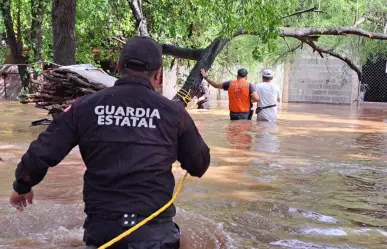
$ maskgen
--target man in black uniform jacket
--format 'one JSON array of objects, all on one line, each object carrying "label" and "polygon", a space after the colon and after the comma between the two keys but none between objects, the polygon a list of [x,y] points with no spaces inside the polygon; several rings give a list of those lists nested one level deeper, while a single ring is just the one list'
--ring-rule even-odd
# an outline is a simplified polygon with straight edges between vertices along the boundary
[{"label": "man in black uniform jacket", "polygon": [[[152,84],[156,83],[160,75],[162,63],[162,47],[149,37],[134,37],[128,41],[122,51],[120,59],[120,78],[113,87],[102,90],[94,94],[77,99],[65,112],[56,117],[44,133],[39,135],[38,139],[33,141],[17,166],[13,192],[10,199],[11,204],[21,212],[27,206],[27,202],[31,204],[33,197],[32,187],[38,184],[44,177],[49,167],[56,166],[77,144],[86,166],[83,193],[87,218],[84,225],[84,242],[91,247],[98,247],[135,225],[160,208],[171,199],[175,184],[171,166],[177,159],[192,176],[201,177],[209,167],[210,161],[209,149],[200,135],[192,119],[182,105],[171,101],[155,92]],[[158,217],[129,236],[112,246],[111,248],[179,248],[180,231],[172,220],[176,212],[173,205]]]}]

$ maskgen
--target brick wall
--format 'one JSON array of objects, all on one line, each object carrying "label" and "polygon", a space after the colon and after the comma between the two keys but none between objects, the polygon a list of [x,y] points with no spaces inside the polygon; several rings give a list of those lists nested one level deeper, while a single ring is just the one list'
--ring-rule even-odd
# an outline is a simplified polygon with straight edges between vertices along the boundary
[{"label": "brick wall", "polygon": [[332,57],[323,58],[315,56],[308,55],[303,56],[299,59],[290,68],[288,84],[288,102],[330,103],[341,104],[351,104],[357,97],[357,90],[358,82],[356,73],[352,70],[342,61]]}]

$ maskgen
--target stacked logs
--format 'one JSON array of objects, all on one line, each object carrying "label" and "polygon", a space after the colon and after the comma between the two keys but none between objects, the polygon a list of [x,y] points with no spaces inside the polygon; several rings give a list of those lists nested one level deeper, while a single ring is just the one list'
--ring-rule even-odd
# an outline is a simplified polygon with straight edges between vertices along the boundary
[{"label": "stacked logs", "polygon": [[107,87],[103,84],[92,82],[71,70],[59,68],[44,72],[42,80],[37,80],[31,79],[31,89],[33,89],[33,94],[20,94],[20,102],[24,104],[31,103],[35,103],[36,107],[47,110],[55,117],[71,104],[75,99],[82,96],[91,94]]}]

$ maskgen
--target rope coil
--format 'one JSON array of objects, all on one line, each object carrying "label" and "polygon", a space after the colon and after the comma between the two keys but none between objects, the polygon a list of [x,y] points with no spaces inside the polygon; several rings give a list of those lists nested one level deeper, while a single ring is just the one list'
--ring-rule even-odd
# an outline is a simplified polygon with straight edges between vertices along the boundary
[{"label": "rope coil", "polygon": [[186,104],[188,104],[192,99],[191,95],[190,95],[189,91],[184,90],[186,89],[181,88],[177,93],[176,95],[180,97],[185,103]]}]

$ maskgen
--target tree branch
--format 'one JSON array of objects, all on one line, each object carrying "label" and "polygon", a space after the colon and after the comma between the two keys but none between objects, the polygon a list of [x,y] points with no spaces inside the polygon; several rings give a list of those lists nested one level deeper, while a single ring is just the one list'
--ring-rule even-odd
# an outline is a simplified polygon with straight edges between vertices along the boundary
[{"label": "tree branch", "polygon": [[[182,88],[186,91],[190,93],[191,97],[198,95],[198,89],[203,78],[200,73],[200,70],[203,69],[208,70],[213,63],[217,55],[221,52],[224,47],[231,39],[220,38],[216,38],[203,52],[199,60],[195,64]],[[177,94],[173,99],[177,101],[181,101],[185,106],[185,104]]]},{"label": "tree branch", "polygon": [[290,51],[291,49],[288,43],[287,42],[285,37],[283,37],[283,39],[287,46]]},{"label": "tree branch", "polygon": [[299,11],[296,12],[283,17],[281,18],[284,19],[294,16],[299,15],[300,15],[304,13],[311,12],[324,13],[328,13],[324,11],[316,8],[317,7],[313,7],[311,8]]},{"label": "tree branch", "polygon": [[356,72],[358,76],[358,80],[361,81],[362,75],[362,73],[360,69],[346,56],[340,54],[331,50],[319,47],[311,40],[310,39],[301,37],[302,38],[296,38],[298,39],[302,42],[308,44],[313,50],[318,52],[322,58],[324,58],[322,54],[322,53],[327,54],[328,54],[341,60],[345,62],[350,68]]},{"label": "tree branch", "polygon": [[131,9],[134,18],[135,18],[138,29],[141,36],[150,36],[148,30],[147,25],[147,21],[143,14],[142,9],[141,1],[139,0],[128,0],[129,5]]},{"label": "tree branch", "polygon": [[354,26],[355,28],[362,24],[366,21],[368,20],[368,15],[364,15],[366,16],[362,16],[359,20],[355,22]]},{"label": "tree branch", "polygon": [[167,55],[172,56],[176,58],[186,59],[193,60],[199,60],[205,49],[194,49],[190,48],[180,47],[174,45],[168,44],[162,44],[163,52],[164,55]]},{"label": "tree branch", "polygon": [[370,13],[363,16],[356,22],[355,22],[354,26],[355,28],[367,21],[374,23],[377,26],[384,27],[384,20],[375,16],[375,14],[372,14]]},{"label": "tree branch", "polygon": [[336,36],[345,35],[355,35],[369,38],[370,39],[387,40],[387,34],[379,33],[372,32],[358,28],[350,27],[346,27],[324,28],[300,28],[280,27],[280,36],[285,37],[292,37],[296,38],[301,37],[305,37],[313,35],[332,35]]},{"label": "tree branch", "polygon": [[127,43],[123,40],[117,37],[113,37],[115,36],[111,37],[113,39],[123,44]]},{"label": "tree branch", "polygon": [[[172,56],[176,58],[194,60],[199,60],[201,56],[205,49],[197,49],[182,47],[170,44],[161,44],[163,50],[163,54],[166,55]],[[127,43],[123,40],[116,37],[111,38],[123,44]]]},{"label": "tree branch", "polygon": [[302,46],[303,43],[301,41],[301,43],[293,48],[290,49],[289,47],[289,50],[278,56],[278,57],[274,62],[273,64],[276,65],[280,59],[284,57],[286,55],[295,51]]},{"label": "tree branch", "polygon": [[[326,35],[337,36],[354,35],[364,37],[371,39],[383,40],[387,40],[387,34],[371,32],[366,30],[349,26],[350,27],[343,27],[321,28],[314,27],[306,28],[279,27],[281,37],[294,37],[292,38],[306,37],[314,35]],[[234,34],[233,38],[242,35],[261,35],[256,32],[249,32],[241,28],[239,31]]]},{"label": "tree branch", "polygon": [[[345,27],[323,28],[300,28],[280,27],[280,37],[292,37],[297,39],[304,43],[308,44],[313,50],[318,52],[323,59],[323,53],[328,54],[339,59],[343,61],[352,69],[357,73],[360,82],[362,74],[361,71],[349,58],[331,50],[326,49],[319,47],[315,45],[314,41],[316,41],[316,35],[325,35],[338,36],[353,35],[362,37],[366,37],[370,39],[387,40],[387,34],[379,33],[372,32],[358,28],[354,27]],[[249,33],[242,29],[236,33],[234,37],[240,35],[260,35],[254,32]],[[385,29],[386,33],[387,33],[387,26]]]}]

